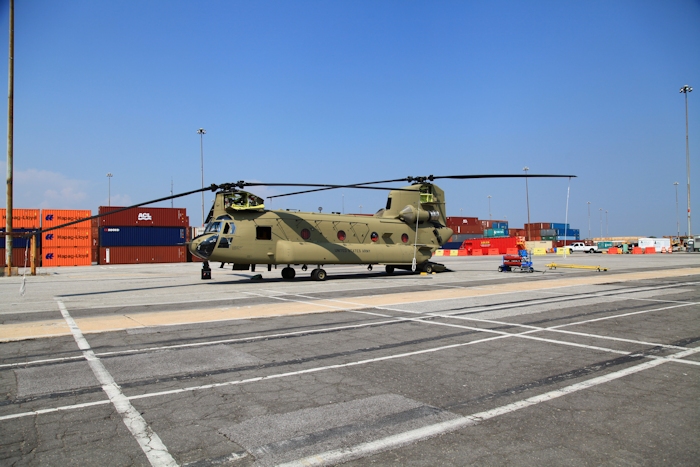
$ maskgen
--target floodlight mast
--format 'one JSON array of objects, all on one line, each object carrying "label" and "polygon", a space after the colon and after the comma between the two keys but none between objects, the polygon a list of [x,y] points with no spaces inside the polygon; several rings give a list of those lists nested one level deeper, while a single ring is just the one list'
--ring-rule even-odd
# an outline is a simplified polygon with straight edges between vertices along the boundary
[{"label": "floodlight mast", "polygon": [[686,84],[681,88],[679,92],[685,94],[685,105],[686,127],[686,155],[687,177],[687,219],[688,229],[687,233],[688,237],[692,237],[691,224],[691,200],[690,177],[690,162],[689,151],[688,128],[688,93],[692,92],[693,88]]}]

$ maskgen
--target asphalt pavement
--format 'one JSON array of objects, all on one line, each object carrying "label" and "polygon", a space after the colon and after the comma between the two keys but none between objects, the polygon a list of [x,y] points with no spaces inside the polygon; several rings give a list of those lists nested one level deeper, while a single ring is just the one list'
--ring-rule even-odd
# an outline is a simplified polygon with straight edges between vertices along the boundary
[{"label": "asphalt pavement", "polygon": [[[437,257],[450,271],[433,275],[385,274],[380,266],[327,266],[328,280],[317,283],[297,268],[296,280],[281,280],[280,270],[234,271],[214,265],[211,281],[200,280],[198,263],[42,269],[39,276],[0,278],[0,465],[200,466],[345,465],[483,466],[586,465],[698,465],[700,442],[700,255],[674,253],[666,255],[589,255],[534,257],[536,272],[498,272],[499,257]],[[608,268],[604,271],[546,267],[550,263]]]}]

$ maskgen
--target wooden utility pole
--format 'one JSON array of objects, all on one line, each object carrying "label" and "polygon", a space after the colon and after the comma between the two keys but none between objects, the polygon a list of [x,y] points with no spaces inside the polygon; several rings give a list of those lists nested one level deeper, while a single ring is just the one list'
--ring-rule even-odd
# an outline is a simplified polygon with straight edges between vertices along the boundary
[{"label": "wooden utility pole", "polygon": [[8,277],[12,275],[12,237],[13,225],[13,102],[14,80],[14,0],[9,0],[9,43],[8,66],[8,116],[7,151],[7,202],[6,233],[8,234],[6,238],[6,274]]}]

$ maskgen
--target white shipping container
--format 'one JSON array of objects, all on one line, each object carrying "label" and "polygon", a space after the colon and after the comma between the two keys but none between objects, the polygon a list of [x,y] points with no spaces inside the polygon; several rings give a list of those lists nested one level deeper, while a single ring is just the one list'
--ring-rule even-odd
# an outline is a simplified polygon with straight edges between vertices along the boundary
[{"label": "white shipping container", "polygon": [[647,247],[655,247],[655,250],[657,253],[662,251],[663,248],[666,248],[668,251],[671,247],[670,239],[666,238],[638,238],[638,246],[643,249]]}]

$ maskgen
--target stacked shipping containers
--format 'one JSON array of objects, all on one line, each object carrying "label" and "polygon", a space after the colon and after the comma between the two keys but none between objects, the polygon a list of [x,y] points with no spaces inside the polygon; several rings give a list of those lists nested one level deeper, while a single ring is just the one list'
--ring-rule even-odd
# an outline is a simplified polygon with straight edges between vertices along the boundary
[{"label": "stacked shipping containers", "polygon": [[[38,229],[40,225],[40,213],[39,209],[13,209],[13,230],[24,232]],[[23,266],[25,263],[25,253],[30,241],[28,237],[15,237],[13,240],[13,254],[12,260],[13,266]],[[3,236],[0,243],[0,266],[4,267],[6,264],[5,237]],[[0,211],[0,220],[1,232],[5,231],[4,227],[6,224],[7,212],[3,207]],[[29,266],[29,255],[27,255],[26,260]]]},{"label": "stacked shipping containers", "polygon": [[[42,233],[41,241],[42,247],[42,267],[68,266],[80,266],[93,264],[91,251],[93,240],[90,219],[70,226]],[[44,209],[41,214],[42,224],[42,229],[47,229],[71,222],[90,217],[92,214],[90,210],[52,210]]]},{"label": "stacked shipping containers", "polygon": [[[99,242],[99,264],[126,264],[183,262],[187,261],[187,250],[186,245],[189,220],[185,209],[177,208],[153,208],[139,207],[98,218]],[[99,214],[104,214],[121,208],[120,207],[99,207]]]}]

